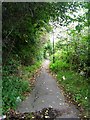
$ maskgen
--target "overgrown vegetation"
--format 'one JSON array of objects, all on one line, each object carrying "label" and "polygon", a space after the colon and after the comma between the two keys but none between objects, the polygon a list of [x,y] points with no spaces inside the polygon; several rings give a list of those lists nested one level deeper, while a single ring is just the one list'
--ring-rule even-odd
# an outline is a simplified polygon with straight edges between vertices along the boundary
[{"label": "overgrown vegetation", "polygon": [[[51,71],[52,71],[57,74],[57,79],[60,85],[64,86],[66,92],[71,93],[72,99],[75,101],[84,108],[85,112],[84,115],[88,117],[89,117],[89,110],[90,112],[89,106],[90,108],[89,99],[89,88],[90,78],[90,74],[89,51],[90,43],[89,45],[89,40],[90,36],[88,32],[88,20],[86,16],[88,15],[88,12],[85,12],[82,17],[80,15],[78,19],[77,17],[76,20],[78,24],[73,27],[69,28],[67,25],[67,29],[68,28],[66,32],[67,33],[67,37],[66,38],[64,37],[59,38],[58,42],[55,45],[55,53],[54,55],[55,59],[55,63],[51,62],[50,67]],[[85,8],[87,8],[86,6]],[[83,19],[84,17],[84,21]]]},{"label": "overgrown vegetation", "polygon": [[[74,9],[72,8],[76,7],[76,4],[71,3],[47,3],[39,2],[41,3],[36,2],[24,3],[9,3],[11,2],[4,3],[3,1],[2,6],[2,28],[3,48],[2,46],[3,54],[3,81],[2,79],[3,90],[2,95],[3,93],[2,99],[3,97],[3,112],[8,112],[6,111],[10,108],[14,108],[15,110],[17,103],[17,101],[19,101],[23,98],[22,95],[23,94],[31,89],[29,85],[29,83],[28,79],[33,76],[33,75],[35,71],[40,65],[40,61],[42,61],[44,56],[44,52],[45,46],[44,46],[48,39],[48,34],[52,29],[51,24],[50,26],[49,21],[54,21],[58,20],[58,22],[61,21],[65,20],[64,15],[65,17],[65,10],[66,12],[69,7],[73,11]],[[60,20],[58,19],[61,18]]]},{"label": "overgrown vegetation", "polygon": [[29,93],[30,93],[32,89],[33,85],[32,87],[32,81],[29,80],[32,78],[33,78],[33,76],[38,68],[40,67],[41,63],[42,62],[38,62],[34,65],[28,66],[24,66],[20,65],[20,63],[12,59],[10,60],[9,58],[9,63],[5,66],[3,68],[3,82],[2,80],[3,88],[2,94],[3,102],[3,113],[5,113],[9,110],[12,109],[16,109],[17,105],[24,99],[28,92]]},{"label": "overgrown vegetation", "polygon": [[[55,58],[55,63],[51,63],[51,67],[50,65],[51,70],[58,74],[59,81],[66,86],[66,90],[68,85],[72,87],[68,90],[74,93],[75,92],[75,94],[74,99],[75,99],[79,102],[86,107],[87,105],[86,96],[87,92],[87,88],[88,84],[86,84],[90,82],[89,76],[90,78],[90,58],[88,53],[90,46],[90,40],[89,42],[90,34],[88,37],[88,33],[87,30],[90,23],[89,18],[90,17],[88,13],[89,12],[90,5],[89,3],[67,2],[63,2],[51,3],[47,2],[43,3],[44,2],[16,3],[4,3],[3,1],[2,6],[2,32],[3,44],[2,48],[3,52],[2,58],[3,56],[3,77],[2,81],[3,85],[3,90],[2,94],[3,102],[3,112],[7,112],[8,109],[13,108],[15,109],[18,102],[19,101],[23,98],[23,94],[26,92],[30,91],[30,81],[28,81],[34,74],[37,68],[39,68],[42,60],[54,54]],[[71,23],[75,23],[73,22],[78,22],[78,24],[74,27],[76,28],[68,28],[70,30],[67,33],[69,37],[65,38],[60,38],[55,47],[55,51],[53,51],[52,46],[49,40],[49,33],[53,31],[53,27],[59,25],[60,27],[63,26],[67,26]],[[88,9],[88,12],[86,11],[84,15],[76,17],[76,16],[78,16],[73,13],[79,11],[79,7],[80,8]],[[76,84],[79,78],[80,78],[80,84],[81,82],[80,88],[77,87],[79,89],[79,93],[74,91],[72,89]],[[65,76],[65,82],[61,81],[62,76]],[[73,19],[71,15],[69,14],[74,14],[74,18]],[[84,82],[86,86],[81,87]],[[74,82],[73,83],[71,79],[73,77]],[[70,83],[69,81],[67,85],[67,78],[68,82],[70,77]],[[65,71],[65,75],[63,75],[63,71]],[[50,23],[50,22],[53,23],[53,26]],[[79,99],[83,98],[82,101]],[[84,89],[84,93],[82,92]]]},{"label": "overgrown vegetation", "polygon": [[[50,65],[50,69],[57,74],[57,80],[59,84],[63,87],[64,87],[65,92],[70,95],[71,99],[75,101],[77,105],[83,107],[84,111],[85,110],[83,114],[83,115],[88,117],[89,113],[89,97],[88,99],[89,91],[89,86],[87,80],[88,82],[88,79],[90,80],[90,78],[85,78],[86,77],[81,76],[80,74],[76,72],[71,70],[67,70],[66,68],[66,64],[64,68],[64,65],[62,69],[62,64],[61,67],[59,63],[58,69],[55,65],[55,63]],[[55,66],[55,70],[54,68],[53,66]]]}]

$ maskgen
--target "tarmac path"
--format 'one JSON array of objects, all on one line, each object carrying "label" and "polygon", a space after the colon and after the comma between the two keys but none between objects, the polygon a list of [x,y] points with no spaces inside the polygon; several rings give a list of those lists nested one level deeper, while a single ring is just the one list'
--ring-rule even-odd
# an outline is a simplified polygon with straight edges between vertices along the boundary
[{"label": "tarmac path", "polygon": [[65,99],[64,95],[63,94],[61,89],[60,91],[60,87],[59,89],[56,81],[48,71],[47,71],[49,63],[49,60],[45,60],[41,69],[41,71],[39,75],[39,76],[36,77],[36,81],[35,86],[31,93],[26,99],[25,101],[21,102],[17,109],[17,111],[22,112],[20,113],[30,112],[39,111],[43,109],[44,108],[51,108],[60,110],[62,113],[62,115],[58,117],[61,118],[78,118],[79,114],[79,110],[75,107],[76,106],[72,104],[68,104]]}]

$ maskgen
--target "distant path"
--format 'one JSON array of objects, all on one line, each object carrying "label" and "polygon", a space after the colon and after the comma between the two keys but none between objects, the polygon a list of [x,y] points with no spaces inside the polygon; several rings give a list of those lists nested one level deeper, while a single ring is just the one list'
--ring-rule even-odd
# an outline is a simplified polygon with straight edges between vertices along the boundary
[{"label": "distant path", "polygon": [[71,104],[70,106],[69,104],[65,102],[65,98],[61,90],[57,86],[56,80],[54,80],[54,78],[47,72],[48,64],[49,66],[49,62],[47,59],[45,62],[44,60],[43,67],[42,66],[41,71],[40,75],[36,78],[36,82],[35,87],[32,92],[30,96],[26,98],[26,100],[22,102],[21,103],[18,107],[17,110],[22,113],[26,112],[30,112],[42,110],[44,108],[52,107],[53,108],[58,109],[63,112],[62,116],[58,117],[61,118],[74,118],[78,117],[79,113],[79,112],[75,107],[75,106]]}]

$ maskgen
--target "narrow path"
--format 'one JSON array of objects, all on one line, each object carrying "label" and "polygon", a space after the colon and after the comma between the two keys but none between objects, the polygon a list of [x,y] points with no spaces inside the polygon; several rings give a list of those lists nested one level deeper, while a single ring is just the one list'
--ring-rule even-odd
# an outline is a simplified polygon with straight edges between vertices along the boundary
[{"label": "narrow path", "polygon": [[42,66],[40,75],[36,78],[36,82],[35,87],[32,92],[31,95],[27,97],[25,101],[21,102],[22,103],[18,106],[17,111],[22,112],[20,113],[29,112],[39,111],[42,110],[43,108],[47,108],[49,107],[60,110],[62,113],[62,115],[58,117],[61,118],[77,118],[79,114],[79,112],[72,103],[70,106],[69,104],[65,102],[65,98],[61,90],[57,86],[56,80],[47,72],[48,64],[49,66],[49,62],[47,59],[43,64],[43,68]]}]

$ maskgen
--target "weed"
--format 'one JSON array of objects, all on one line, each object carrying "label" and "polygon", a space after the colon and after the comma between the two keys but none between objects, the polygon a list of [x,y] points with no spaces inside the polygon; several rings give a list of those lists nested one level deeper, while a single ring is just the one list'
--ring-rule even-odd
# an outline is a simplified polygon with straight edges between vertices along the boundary
[{"label": "weed", "polygon": [[37,62],[35,65],[29,66],[22,66],[14,60],[15,61],[11,60],[13,61],[9,61],[11,62],[7,64],[9,65],[4,66],[3,69],[2,85],[3,86],[2,93],[2,98],[3,102],[2,103],[3,109],[3,113],[6,113],[10,108],[11,110],[11,108],[15,110],[18,104],[25,98],[24,93],[30,92],[31,90],[29,78],[32,77],[35,71],[38,67],[40,67],[41,62]]},{"label": "weed", "polygon": [[58,68],[57,66],[57,62],[54,63],[56,64],[51,63],[50,68],[50,69],[56,73],[57,75],[57,79],[59,84],[63,86],[64,86],[64,87],[66,91],[66,92],[71,93],[72,97],[72,99],[82,106],[83,106],[83,107],[85,110],[85,112],[89,110],[89,101],[88,94],[89,90],[88,85],[88,81],[87,83],[88,79],[87,81],[88,78],[86,78],[83,76],[82,76],[78,73],[74,71],[71,71],[67,69],[65,69],[67,70],[63,69],[65,64],[63,65],[62,69],[59,69],[61,66],[61,64],[58,64]]}]

